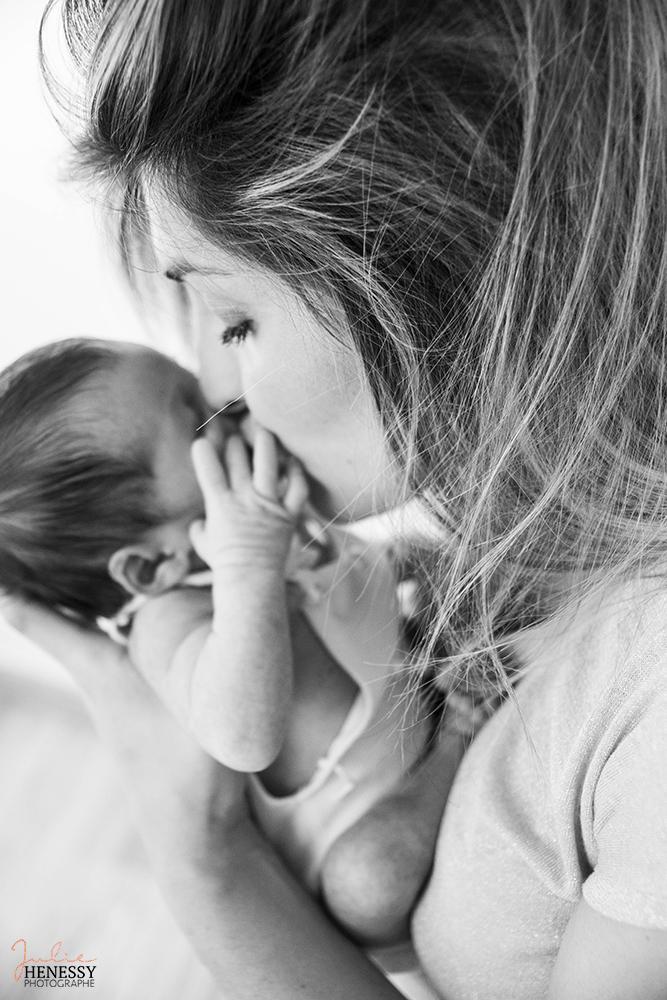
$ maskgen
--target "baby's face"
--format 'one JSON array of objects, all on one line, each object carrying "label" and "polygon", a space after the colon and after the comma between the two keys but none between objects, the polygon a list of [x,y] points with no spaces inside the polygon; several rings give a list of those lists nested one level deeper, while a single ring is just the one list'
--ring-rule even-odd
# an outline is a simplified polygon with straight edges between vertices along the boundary
[{"label": "baby's face", "polygon": [[162,354],[143,347],[123,344],[119,346],[120,361],[104,382],[110,398],[108,433],[114,438],[110,443],[114,449],[122,449],[138,439],[145,443],[152,458],[155,500],[166,514],[165,521],[150,532],[147,540],[157,542],[164,552],[190,547],[188,528],[193,521],[204,516],[203,500],[195,475],[190,453],[191,444],[210,413],[193,375]]}]

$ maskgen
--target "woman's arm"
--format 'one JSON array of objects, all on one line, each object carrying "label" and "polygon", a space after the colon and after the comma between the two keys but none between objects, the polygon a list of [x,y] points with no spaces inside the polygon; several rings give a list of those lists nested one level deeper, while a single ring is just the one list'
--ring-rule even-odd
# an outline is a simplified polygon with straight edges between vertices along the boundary
[{"label": "woman's arm", "polygon": [[158,879],[176,918],[225,993],[241,1000],[292,1000],[300,995],[308,998],[386,1000],[400,996],[368,960],[329,921],[285,868],[251,823],[245,803],[243,777],[216,764],[176,721],[117,645],[35,606],[15,606],[11,623],[66,665],[84,694],[101,735],[114,753],[135,809],[138,825]]},{"label": "woman's arm", "polygon": [[315,902],[292,877],[250,821],[240,824],[221,852],[219,835],[212,827],[208,849],[198,857],[181,857],[176,865],[171,864],[161,873],[160,882],[172,911],[208,969],[235,1000],[293,1000],[301,996],[314,1000],[348,1000],[352,997],[367,1000],[396,1000],[399,995],[367,957],[332,925]]},{"label": "woman's arm", "polygon": [[667,995],[667,931],[636,927],[607,918],[581,900],[569,922],[562,940],[550,983],[549,1000],[663,1000]]}]

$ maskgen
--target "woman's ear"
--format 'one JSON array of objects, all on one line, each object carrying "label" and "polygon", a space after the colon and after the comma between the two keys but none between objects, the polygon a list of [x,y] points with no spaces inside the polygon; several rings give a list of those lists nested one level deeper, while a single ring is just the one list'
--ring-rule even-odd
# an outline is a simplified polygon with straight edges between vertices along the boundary
[{"label": "woman's ear", "polygon": [[158,595],[182,583],[190,571],[189,554],[184,550],[168,553],[159,551],[147,544],[138,544],[125,547],[114,552],[107,563],[110,576],[130,594]]}]

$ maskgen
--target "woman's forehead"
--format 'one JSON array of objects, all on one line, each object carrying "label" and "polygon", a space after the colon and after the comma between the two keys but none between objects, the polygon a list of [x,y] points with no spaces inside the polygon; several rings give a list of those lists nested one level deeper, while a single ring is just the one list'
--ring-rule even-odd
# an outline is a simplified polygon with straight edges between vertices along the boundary
[{"label": "woman's forehead", "polygon": [[146,198],[151,241],[157,268],[161,273],[172,271],[177,279],[193,272],[237,273],[242,265],[228,252],[205,237],[192,220],[165,197],[157,193],[152,193]]},{"label": "woman's forehead", "polygon": [[235,253],[233,249],[223,247],[213,242],[199,230],[183,211],[172,205],[164,196],[156,195],[147,200],[155,272],[173,281],[185,281],[199,291],[209,288],[247,305],[256,306],[259,302],[268,303],[281,309],[304,311],[306,307],[305,301],[283,280],[277,275]]}]

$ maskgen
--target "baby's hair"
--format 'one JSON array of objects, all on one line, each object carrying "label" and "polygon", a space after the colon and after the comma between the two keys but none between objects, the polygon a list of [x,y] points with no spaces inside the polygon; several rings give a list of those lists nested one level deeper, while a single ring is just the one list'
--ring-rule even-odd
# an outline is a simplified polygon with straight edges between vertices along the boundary
[{"label": "baby's hair", "polygon": [[667,548],[667,9],[664,0],[281,0],[187,0],[62,0],[67,38],[87,85],[77,163],[119,187],[121,243],[131,262],[136,233],[147,232],[146,193],[158,192],[216,244],[288,282],[334,330],[327,303],[342,307],[396,455],[406,471],[406,489],[424,497],[444,538],[437,551],[424,553],[419,566],[431,594],[426,662],[447,651],[446,665],[502,678],[504,638],[590,592],[641,572],[664,571]]},{"label": "baby's hair", "polygon": [[[120,353],[98,341],[72,339],[43,346],[23,356],[0,374],[0,588],[52,608],[60,608],[92,624],[98,616],[113,617],[129,596],[109,575],[107,565],[110,555],[157,523],[153,507],[150,456],[131,443],[117,455],[98,431],[105,416],[104,377],[120,361]],[[88,402],[85,419],[71,404],[81,399]]]}]

